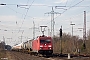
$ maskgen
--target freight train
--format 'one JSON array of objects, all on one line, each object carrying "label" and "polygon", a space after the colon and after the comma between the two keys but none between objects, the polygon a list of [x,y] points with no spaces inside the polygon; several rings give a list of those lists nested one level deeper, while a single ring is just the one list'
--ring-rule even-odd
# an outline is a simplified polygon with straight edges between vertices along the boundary
[{"label": "freight train", "polygon": [[30,40],[26,42],[24,42],[20,44],[16,45],[12,47],[12,50],[23,51],[27,51],[28,53],[33,52],[39,54],[48,55],[49,53],[49,55],[53,53],[53,45],[52,38],[48,36],[42,35],[44,36],[40,36],[38,37],[34,40]]}]

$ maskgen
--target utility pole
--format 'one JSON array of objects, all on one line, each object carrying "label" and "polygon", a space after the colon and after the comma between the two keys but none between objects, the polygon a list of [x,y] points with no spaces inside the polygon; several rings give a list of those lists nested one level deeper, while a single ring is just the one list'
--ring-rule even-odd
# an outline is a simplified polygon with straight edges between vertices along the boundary
[{"label": "utility pole", "polygon": [[84,24],[83,35],[84,43],[86,39],[86,11],[84,11]]},{"label": "utility pole", "polygon": [[21,44],[22,42],[22,34],[21,36]]},{"label": "utility pole", "polygon": [[21,42],[22,44],[22,39],[23,35],[22,37],[24,31],[23,29],[21,37]]},{"label": "utility pole", "polygon": [[35,27],[35,22],[33,20],[33,27],[29,28],[30,29],[34,30],[33,31],[32,35],[33,33],[33,39],[35,39],[35,30],[40,28]]},{"label": "utility pole", "polygon": [[50,30],[48,26],[48,36],[50,36]]},{"label": "utility pole", "polygon": [[5,37],[3,35],[3,47],[5,50],[5,43],[6,45],[5,41]]},{"label": "utility pole", "polygon": [[52,6],[52,11],[44,14],[51,14],[51,36],[54,37],[54,25],[55,23],[54,18],[54,14],[60,14],[62,13],[54,12],[54,10]]},{"label": "utility pole", "polygon": [[33,20],[33,27],[29,29],[33,29],[33,39],[35,39],[35,30],[40,28],[35,27],[35,22]]},{"label": "utility pole", "polygon": [[5,43],[5,37],[3,35],[3,40]]},{"label": "utility pole", "polygon": [[84,23],[83,34],[83,44],[85,50],[86,47],[85,43],[86,39],[86,11],[84,11]]},{"label": "utility pole", "polygon": [[35,24],[33,20],[33,39],[35,39]]},{"label": "utility pole", "polygon": [[72,52],[74,52],[75,48],[75,40],[73,40],[73,25],[76,25],[73,23],[69,24],[72,25],[72,39],[70,39],[74,42],[72,42],[73,44],[73,48]]},{"label": "utility pole", "polygon": [[72,23],[69,25],[72,25],[72,38],[73,36],[73,25],[76,25]]},{"label": "utility pole", "polygon": [[18,40],[18,44],[20,42],[22,43],[23,42],[22,39],[24,36],[20,35],[22,36],[17,37],[21,40],[19,41]]}]

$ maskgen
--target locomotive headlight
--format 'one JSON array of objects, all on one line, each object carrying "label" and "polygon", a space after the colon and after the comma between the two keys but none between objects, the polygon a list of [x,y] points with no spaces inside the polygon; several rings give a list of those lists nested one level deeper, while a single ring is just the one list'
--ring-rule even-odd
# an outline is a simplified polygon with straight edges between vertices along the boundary
[{"label": "locomotive headlight", "polygon": [[40,47],[43,47],[41,44]]},{"label": "locomotive headlight", "polygon": [[48,47],[52,47],[50,44]]}]

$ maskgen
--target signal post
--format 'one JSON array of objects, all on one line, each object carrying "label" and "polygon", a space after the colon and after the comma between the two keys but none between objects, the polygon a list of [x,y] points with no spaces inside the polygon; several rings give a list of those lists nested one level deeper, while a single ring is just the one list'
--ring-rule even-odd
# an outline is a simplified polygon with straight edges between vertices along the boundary
[{"label": "signal post", "polygon": [[59,31],[60,31],[60,54],[62,54],[62,25]]}]

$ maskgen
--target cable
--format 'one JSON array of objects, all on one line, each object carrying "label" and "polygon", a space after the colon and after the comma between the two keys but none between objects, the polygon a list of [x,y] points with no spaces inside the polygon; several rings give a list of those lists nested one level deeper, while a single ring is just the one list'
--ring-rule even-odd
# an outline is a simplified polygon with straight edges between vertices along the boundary
[{"label": "cable", "polygon": [[[63,11],[61,14],[61,15],[66,12],[68,10],[72,8],[73,7],[74,7],[84,1],[85,0],[83,0],[79,2],[74,5],[69,7],[70,6],[65,6],[70,8],[68,8],[68,9]],[[59,15],[54,18],[55,19],[60,16],[60,15]],[[45,24],[51,23],[49,22]],[[89,7],[89,6],[88,5],[88,7]]]},{"label": "cable", "polygon": [[[34,2],[36,0],[33,0],[31,4],[30,6],[29,4],[29,8],[27,10],[23,20],[21,26],[19,29],[18,34],[20,31],[20,29],[21,29],[25,19],[26,19],[27,14],[30,8]],[[28,3],[29,1],[29,0],[26,2]],[[21,33],[21,35],[22,35],[22,34]]]},{"label": "cable", "polygon": [[72,4],[75,3],[76,0],[72,0],[70,4],[69,3],[70,8]]},{"label": "cable", "polygon": [[67,1],[65,5],[66,6],[68,2],[68,0]]},{"label": "cable", "polygon": [[[23,15],[24,15],[24,20],[22,22],[21,27],[20,27],[18,32],[15,36],[19,33],[21,28],[22,28],[23,23],[26,17],[29,10],[29,9],[27,9],[26,14],[21,14],[23,13],[18,12],[11,8],[7,6],[6,7],[10,9],[16,13]],[[30,6],[29,4],[29,8],[31,7],[35,0],[33,0],[31,4]],[[7,5],[18,5],[16,4],[4,4]],[[27,17],[30,17],[34,19],[33,17],[29,16]],[[28,3],[29,1],[29,0],[26,2]]]},{"label": "cable", "polygon": [[[16,13],[20,14],[25,16],[25,14],[19,12],[7,6],[6,7],[10,9]],[[27,15],[27,17],[34,18],[32,17]]]},{"label": "cable", "polygon": [[[65,13],[65,12],[73,7],[74,7],[84,1],[85,0],[83,0],[70,7],[66,10],[64,10],[61,14]],[[58,16],[53,19],[55,19],[59,16],[61,15],[58,15]]]},{"label": "cable", "polygon": [[[82,24],[84,23],[80,23],[75,26],[83,25]],[[67,30],[71,28],[70,27],[68,28],[63,29],[63,30]],[[86,12],[89,13],[90,11]],[[90,21],[86,21],[89,22],[90,22]],[[79,15],[81,15],[80,13]],[[78,15],[77,14],[77,16],[78,16]],[[74,17],[75,17],[75,16],[74,15]],[[83,28],[83,27],[82,26],[82,28]]]},{"label": "cable", "polygon": [[[84,1],[85,0],[83,0],[70,7],[68,9],[61,13],[62,14],[73,7],[74,7]],[[58,16],[53,19],[55,19],[59,16],[61,15],[58,15]],[[47,24],[50,23],[49,21]]]}]

